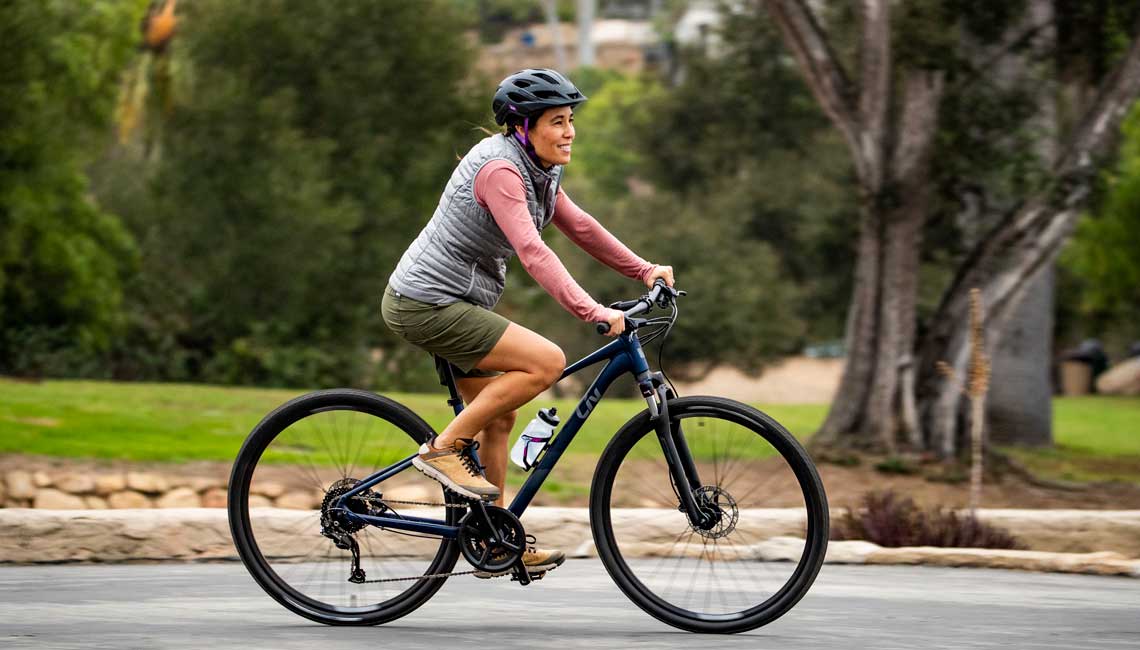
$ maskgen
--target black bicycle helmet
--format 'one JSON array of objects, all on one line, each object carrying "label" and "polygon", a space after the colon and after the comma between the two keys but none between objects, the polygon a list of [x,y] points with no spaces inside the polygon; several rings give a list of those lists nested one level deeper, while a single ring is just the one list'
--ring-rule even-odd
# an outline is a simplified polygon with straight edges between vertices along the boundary
[{"label": "black bicycle helmet", "polygon": [[567,78],[555,70],[547,69],[526,69],[508,76],[500,83],[493,99],[492,107],[497,125],[504,125],[511,114],[525,118],[534,116],[549,108],[564,106],[576,106],[586,101],[587,97],[580,92]]}]

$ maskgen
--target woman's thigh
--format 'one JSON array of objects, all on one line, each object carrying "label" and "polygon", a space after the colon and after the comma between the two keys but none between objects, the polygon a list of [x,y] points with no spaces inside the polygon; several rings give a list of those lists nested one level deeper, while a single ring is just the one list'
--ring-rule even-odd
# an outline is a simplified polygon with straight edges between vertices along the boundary
[{"label": "woman's thigh", "polygon": [[537,372],[548,375],[554,373],[556,379],[565,366],[565,355],[559,346],[542,336],[511,321],[506,330],[490,352],[479,361],[475,367],[484,370]]}]

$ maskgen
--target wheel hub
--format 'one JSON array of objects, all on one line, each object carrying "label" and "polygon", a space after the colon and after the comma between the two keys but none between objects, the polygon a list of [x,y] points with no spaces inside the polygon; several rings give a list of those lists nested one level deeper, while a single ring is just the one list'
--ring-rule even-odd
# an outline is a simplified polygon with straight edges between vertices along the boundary
[{"label": "wheel hub", "polygon": [[739,519],[739,509],[733,497],[725,490],[717,486],[710,485],[701,487],[694,491],[694,499],[702,512],[706,517],[706,523],[701,526],[695,526],[694,530],[703,537],[707,539],[717,539],[725,537],[735,529]]}]

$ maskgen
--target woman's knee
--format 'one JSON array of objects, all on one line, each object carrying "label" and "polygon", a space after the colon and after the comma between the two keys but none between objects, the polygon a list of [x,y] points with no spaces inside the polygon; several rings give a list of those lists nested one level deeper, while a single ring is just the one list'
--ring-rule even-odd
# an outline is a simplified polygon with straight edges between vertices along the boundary
[{"label": "woman's knee", "polygon": [[539,373],[545,386],[543,388],[544,390],[555,383],[559,380],[566,366],[566,360],[564,352],[556,345],[552,345],[550,350],[545,353],[542,359],[540,366]]},{"label": "woman's knee", "polygon": [[511,434],[517,419],[517,410],[511,411],[493,419],[484,427],[484,431],[488,436],[495,437],[507,437]]}]

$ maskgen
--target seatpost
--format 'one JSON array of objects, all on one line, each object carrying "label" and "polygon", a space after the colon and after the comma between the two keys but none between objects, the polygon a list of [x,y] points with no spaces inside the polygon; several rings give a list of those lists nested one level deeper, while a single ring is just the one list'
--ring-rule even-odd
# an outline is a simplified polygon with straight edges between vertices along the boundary
[{"label": "seatpost", "polygon": [[464,402],[458,393],[451,364],[447,361],[441,359],[442,363],[444,378],[444,384],[448,388],[450,396],[447,402],[453,409],[456,416],[460,414],[463,409]]}]

